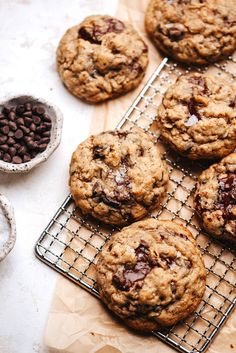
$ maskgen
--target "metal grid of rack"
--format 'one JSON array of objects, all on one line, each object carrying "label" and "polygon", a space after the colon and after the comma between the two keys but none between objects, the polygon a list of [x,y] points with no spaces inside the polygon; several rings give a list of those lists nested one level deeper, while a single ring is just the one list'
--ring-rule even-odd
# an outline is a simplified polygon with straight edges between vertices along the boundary
[{"label": "metal grid of rack", "polygon": [[[151,213],[150,216],[162,219],[170,219],[183,224],[192,232],[202,253],[207,270],[207,281],[205,295],[197,311],[181,322],[172,327],[152,333],[181,352],[203,352],[212,340],[232,310],[236,302],[236,260],[234,250],[212,239],[206,234],[201,229],[194,211],[192,194],[198,172],[207,166],[194,164],[176,155],[161,143],[155,122],[157,108],[161,101],[163,94],[182,72],[203,71],[203,69],[183,67],[175,63],[169,62],[166,57],[159,66],[124,116],[117,128],[130,129],[137,125],[156,138],[156,142],[163,152],[169,168],[170,180],[167,195],[160,209]],[[95,271],[96,257],[111,234],[118,230],[118,228],[105,225],[88,217],[84,217],[75,207],[72,197],[69,195],[54,216],[40,237],[35,247],[35,252],[38,258],[65,276],[78,284],[99,298],[95,278]],[[232,82],[236,76],[236,61],[233,57],[228,60],[204,69],[214,71],[216,75],[223,75]]]}]

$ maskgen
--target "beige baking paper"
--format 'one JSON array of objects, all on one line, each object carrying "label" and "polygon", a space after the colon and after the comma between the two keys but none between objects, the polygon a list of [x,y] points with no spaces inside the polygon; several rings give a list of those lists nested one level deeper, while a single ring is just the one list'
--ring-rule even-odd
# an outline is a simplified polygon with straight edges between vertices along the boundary
[{"label": "beige baking paper", "polygon": [[[63,353],[135,353],[174,353],[174,350],[156,338],[151,336],[142,336],[131,331],[118,322],[105,308],[100,301],[87,292],[63,277],[60,277],[57,282],[53,299],[49,314],[45,332],[45,343],[50,352],[54,353],[58,352]],[[114,128],[139,92],[141,87],[147,80],[160,62],[162,58],[150,42],[145,33],[143,23],[145,9],[147,5],[148,0],[120,0],[117,13],[118,18],[131,22],[142,35],[149,44],[149,58],[150,60],[147,72],[141,86],[132,92],[115,100],[110,101],[95,107],[91,127],[91,133],[97,133],[101,131]],[[236,309],[206,352],[209,353],[236,353]],[[67,251],[65,255],[69,263],[73,263],[72,252]],[[76,240],[74,240],[73,248],[77,248]]]}]

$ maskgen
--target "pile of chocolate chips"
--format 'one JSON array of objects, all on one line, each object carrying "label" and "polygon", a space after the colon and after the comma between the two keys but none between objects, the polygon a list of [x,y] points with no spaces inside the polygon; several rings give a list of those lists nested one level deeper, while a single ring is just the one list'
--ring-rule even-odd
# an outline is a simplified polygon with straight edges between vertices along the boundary
[{"label": "pile of chocolate chips", "polygon": [[27,102],[28,103],[16,105],[15,107],[10,107],[4,106],[0,115],[0,160],[10,163],[19,164],[28,162],[38,154],[45,150],[50,140],[51,130],[52,125],[50,116],[46,112],[44,106],[41,104],[34,104]]}]

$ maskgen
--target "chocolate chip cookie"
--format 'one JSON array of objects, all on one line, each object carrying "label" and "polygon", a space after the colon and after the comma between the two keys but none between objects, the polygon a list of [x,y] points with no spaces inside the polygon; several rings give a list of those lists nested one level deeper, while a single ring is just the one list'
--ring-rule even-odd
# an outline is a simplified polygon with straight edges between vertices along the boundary
[{"label": "chocolate chip cookie", "polygon": [[198,180],[194,197],[197,211],[202,221],[203,226],[206,230],[208,232],[220,240],[226,240],[230,241],[236,245],[236,153],[232,153],[223,159],[218,163],[213,165],[201,174]]},{"label": "chocolate chip cookie", "polygon": [[146,30],[157,47],[167,55],[172,57],[177,60],[187,63],[200,64],[200,65],[219,60],[233,53],[236,48],[236,11],[235,0],[228,0],[226,1],[218,0],[151,0],[148,6],[145,19]]},{"label": "chocolate chip cookie", "polygon": [[96,268],[97,274],[97,281],[101,298],[114,313],[124,320],[126,324],[133,328],[144,331],[152,331],[164,326],[171,326],[194,311],[201,301],[205,288],[205,270],[201,256],[191,233],[184,227],[175,222],[167,221],[160,221],[153,219],[146,220],[137,222],[123,229],[118,233],[112,236],[103,248],[99,255]]},{"label": "chocolate chip cookie", "polygon": [[144,76],[148,61],[148,50],[147,46],[133,27],[128,23],[109,16],[99,15],[88,17],[80,24],[68,29],[60,41],[57,51],[57,63],[58,71],[63,82],[70,92],[76,96],[87,102],[96,103],[124,94],[138,86]]},{"label": "chocolate chip cookie", "polygon": [[190,159],[207,159],[222,158],[234,150],[236,146],[236,104],[235,83],[228,83],[221,77],[208,74],[193,73],[180,76],[176,82],[166,92],[158,111],[158,123],[163,140],[169,144],[172,148]]},{"label": "chocolate chip cookie", "polygon": [[73,154],[70,167],[70,186],[71,192],[76,204],[85,215],[90,215],[106,223],[119,225],[131,222],[147,215],[148,211],[160,205],[162,198],[165,193],[168,179],[168,173],[166,165],[162,159],[158,149],[153,139],[141,129],[137,128],[130,131],[119,130],[104,132],[94,136],[89,137],[85,142],[81,143]]}]

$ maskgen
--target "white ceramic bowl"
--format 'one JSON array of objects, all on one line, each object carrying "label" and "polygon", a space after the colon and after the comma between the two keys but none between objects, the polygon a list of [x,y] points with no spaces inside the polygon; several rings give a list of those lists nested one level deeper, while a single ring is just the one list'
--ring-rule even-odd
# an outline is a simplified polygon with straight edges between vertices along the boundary
[{"label": "white ceramic bowl", "polygon": [[8,200],[1,193],[0,196],[0,260],[1,262],[12,249],[14,246],[16,238],[16,228],[15,221],[14,212],[13,208]]},{"label": "white ceramic bowl", "polygon": [[63,117],[61,112],[56,106],[49,103],[45,100],[41,98],[36,98],[30,95],[13,95],[15,96],[8,97],[1,101],[0,102],[0,112],[4,106],[11,107],[28,102],[35,104],[39,104],[43,105],[47,113],[50,117],[52,122],[50,142],[48,144],[46,150],[42,152],[37,154],[33,159],[26,163],[16,164],[5,162],[2,160],[0,160],[0,171],[11,173],[20,173],[27,172],[41,163],[47,160],[49,156],[53,153],[60,143],[62,130],[63,121]]}]

